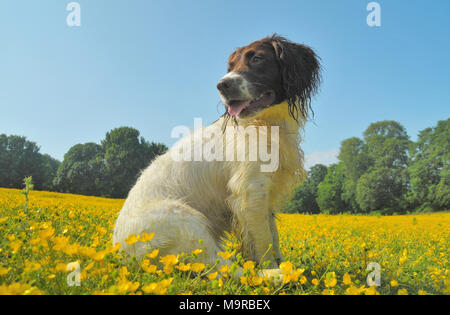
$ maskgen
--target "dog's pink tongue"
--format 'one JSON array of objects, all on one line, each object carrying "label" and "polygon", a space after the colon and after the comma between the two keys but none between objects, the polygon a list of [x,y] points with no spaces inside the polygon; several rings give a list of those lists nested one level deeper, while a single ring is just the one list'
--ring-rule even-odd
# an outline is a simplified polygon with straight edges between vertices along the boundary
[{"label": "dog's pink tongue", "polygon": [[246,101],[238,105],[233,106],[229,106],[228,108],[228,112],[231,116],[235,117],[239,116],[243,109],[244,109],[249,105],[250,101]]}]

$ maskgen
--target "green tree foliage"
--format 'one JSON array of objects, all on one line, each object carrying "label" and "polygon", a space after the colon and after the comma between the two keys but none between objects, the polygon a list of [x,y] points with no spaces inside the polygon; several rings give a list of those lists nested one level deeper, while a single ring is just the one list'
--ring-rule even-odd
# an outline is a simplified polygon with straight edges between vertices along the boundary
[{"label": "green tree foliage", "polygon": [[436,127],[428,128],[420,132],[418,138],[418,142],[411,144],[411,151],[409,171],[411,184],[411,191],[409,197],[412,205],[423,208],[439,209],[450,209],[450,119],[439,121]]},{"label": "green tree foliage", "polygon": [[103,180],[102,174],[104,167],[102,146],[94,143],[87,143],[85,144],[78,144],[70,148],[68,152],[65,154],[64,159],[57,172],[57,175],[54,181],[54,185],[62,192],[90,195],[101,195]]},{"label": "green tree foliage", "polygon": [[320,164],[316,164],[318,165],[313,166],[308,173],[308,176],[305,182],[298,187],[295,192],[293,199],[289,202],[284,212],[295,213],[319,213],[320,211],[319,207],[316,200],[317,196],[318,186],[323,180],[327,174],[327,166]]},{"label": "green tree foliage", "polygon": [[340,152],[338,157],[342,166],[343,171],[345,174],[342,187],[342,198],[345,203],[348,204],[351,210],[356,213],[360,212],[360,208],[356,200],[356,191],[358,180],[369,168],[374,163],[368,153],[368,148],[366,143],[359,138],[354,137],[345,140],[341,142]]},{"label": "green tree foliage", "polygon": [[364,138],[368,151],[368,155],[374,167],[378,168],[385,167],[396,169],[405,169],[407,166],[408,158],[407,154],[410,143],[407,133],[403,126],[397,122],[393,121],[383,121],[374,123],[369,126],[364,133]]},{"label": "green tree foliage", "polygon": [[158,155],[163,154],[168,148],[161,144],[147,142],[144,138],[139,137],[139,131],[129,127],[122,127],[114,129],[107,133],[101,145],[93,143],[79,144],[73,146],[65,156],[63,162],[59,168],[54,183],[60,191],[88,195],[95,195],[122,198],[126,196],[142,170]]},{"label": "green tree foliage", "polygon": [[35,142],[29,141],[24,137],[13,135],[8,136],[4,134],[0,134],[0,187],[13,188],[22,188],[23,184],[23,178],[32,176],[37,190],[49,190],[53,189],[52,181],[60,162],[47,155],[42,155],[39,151],[40,149]]},{"label": "green tree foliage", "polygon": [[356,200],[363,212],[367,213],[374,210],[382,210],[391,212],[405,209],[403,199],[405,191],[405,186],[402,178],[403,176],[393,169],[385,167],[371,169],[371,171],[362,175],[357,185],[357,189]]},{"label": "green tree foliage", "polygon": [[113,130],[107,133],[105,138],[102,142],[102,148],[104,153],[105,165],[105,190],[107,196],[114,197],[125,197],[137,179],[140,173],[156,156],[164,153],[168,149],[164,145],[147,142],[143,137],[139,137],[139,131],[129,127],[121,127]]},{"label": "green tree foliage", "polygon": [[438,210],[448,210],[450,206],[450,121],[439,121],[437,126],[420,131],[418,142],[412,144],[404,127],[396,121],[382,121],[371,124],[364,132],[362,139],[354,137],[342,141],[339,156],[339,163],[328,168],[327,174],[319,184],[313,185],[309,178],[304,184],[298,187],[292,201],[288,204],[287,211],[294,212],[310,209],[316,212],[314,199],[321,212],[332,213],[348,211],[355,213],[367,213],[373,211],[380,211],[384,213],[403,212],[419,208]]},{"label": "green tree foliage", "polygon": [[329,167],[328,172],[323,181],[318,185],[318,189],[317,196],[316,200],[321,212],[329,213],[332,214],[342,212],[346,212],[349,208],[342,198],[344,181],[345,181],[345,176],[344,169],[342,163],[334,164]]},{"label": "green tree foliage", "polygon": [[371,124],[364,133],[364,138],[367,149],[367,154],[372,164],[363,175],[359,178],[356,188],[356,200],[360,209],[364,212],[375,210],[405,210],[406,206],[406,195],[409,183],[409,178],[407,170],[408,164],[408,150],[410,143],[407,133],[403,126],[397,122],[393,121],[382,121]]},{"label": "green tree foliage", "polygon": [[41,156],[41,165],[40,172],[42,175],[42,182],[41,189],[49,191],[52,191],[56,189],[56,188],[54,184],[54,178],[56,177],[59,166],[62,163],[49,155],[48,154],[44,154],[42,155]]}]

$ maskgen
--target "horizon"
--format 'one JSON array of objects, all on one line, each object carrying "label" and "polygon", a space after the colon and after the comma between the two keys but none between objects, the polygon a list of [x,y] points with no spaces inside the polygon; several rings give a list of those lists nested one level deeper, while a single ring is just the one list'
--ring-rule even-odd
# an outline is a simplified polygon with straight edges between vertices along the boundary
[{"label": "horizon", "polygon": [[450,45],[448,38],[450,3],[444,0],[431,3],[420,0],[409,1],[408,5],[381,1],[381,27],[369,27],[366,22],[368,1],[354,0],[341,4],[328,0],[313,3],[284,1],[277,3],[278,11],[267,1],[241,3],[237,1],[200,1],[188,3],[179,0],[146,2],[132,1],[110,5],[107,0],[94,2],[77,1],[81,7],[81,27],[69,27],[66,23],[68,1],[33,2],[9,1],[0,3],[0,33],[6,46],[0,53],[2,68],[0,75],[0,105],[7,114],[0,116],[1,133],[24,136],[37,143],[43,153],[62,161],[64,155],[74,144],[92,142],[99,143],[109,130],[122,126],[135,127],[147,141],[164,143],[170,148],[176,140],[170,138],[171,130],[178,125],[192,126],[195,117],[202,117],[206,125],[212,123],[224,112],[219,107],[220,98],[215,86],[218,80],[225,74],[228,55],[236,48],[271,34],[276,33],[314,48],[322,59],[322,85],[318,94],[313,100],[314,120],[307,123],[301,147],[308,158],[308,167],[319,163],[327,165],[334,163],[342,140],[352,137],[361,137],[364,130],[372,123],[383,120],[395,120],[402,124],[413,142],[420,131],[433,126],[449,117],[450,87],[448,52]]}]

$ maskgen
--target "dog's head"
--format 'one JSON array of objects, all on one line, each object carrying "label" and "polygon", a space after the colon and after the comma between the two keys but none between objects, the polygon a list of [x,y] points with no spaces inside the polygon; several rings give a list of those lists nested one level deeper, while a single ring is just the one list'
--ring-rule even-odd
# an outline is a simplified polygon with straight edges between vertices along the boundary
[{"label": "dog's head", "polygon": [[311,109],[311,98],[317,91],[320,81],[320,60],[312,49],[304,45],[294,43],[278,35],[274,35],[252,43],[247,46],[239,48],[230,55],[228,62],[228,72],[219,82],[217,86],[226,108],[226,115],[241,119],[250,118],[259,112],[267,108],[287,101],[289,105],[289,113],[297,122],[299,118],[306,119]]}]

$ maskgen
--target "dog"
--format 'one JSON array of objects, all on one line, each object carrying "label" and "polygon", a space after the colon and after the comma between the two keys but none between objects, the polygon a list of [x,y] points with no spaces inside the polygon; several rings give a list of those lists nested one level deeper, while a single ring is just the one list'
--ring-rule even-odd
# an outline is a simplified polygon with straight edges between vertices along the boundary
[{"label": "dog", "polygon": [[[303,153],[299,146],[300,132],[311,112],[311,99],[317,93],[320,82],[320,59],[310,47],[292,42],[276,34],[235,50],[229,57],[227,74],[218,82],[217,87],[226,112],[210,126],[196,131],[182,139],[166,153],[158,157],[144,170],[131,190],[117,219],[113,235],[113,244],[120,243],[124,251],[141,259],[150,250],[145,242],[130,245],[125,242],[128,236],[155,232],[150,247],[159,249],[160,256],[171,254],[190,253],[197,248],[203,249],[198,259],[206,264],[214,264],[218,259],[218,253],[223,250],[224,241],[231,232],[240,240],[242,257],[265,266],[267,270],[276,270],[284,259],[280,250],[276,219],[276,213],[290,197],[296,187],[305,177],[306,172],[303,166]],[[249,133],[243,133],[244,141],[234,141],[239,134],[229,137],[226,130],[253,127],[258,131],[258,141],[272,134],[277,135],[271,139],[268,147],[279,152],[278,166],[270,171],[263,171],[264,161],[248,159],[251,153],[248,147],[244,148],[244,159],[210,160],[174,159],[175,153],[186,149],[188,156],[197,150],[195,140],[208,132],[216,136],[212,141],[215,148],[234,151],[250,144]]]}]

